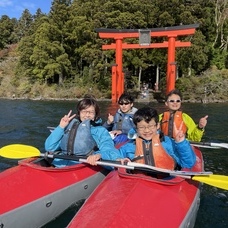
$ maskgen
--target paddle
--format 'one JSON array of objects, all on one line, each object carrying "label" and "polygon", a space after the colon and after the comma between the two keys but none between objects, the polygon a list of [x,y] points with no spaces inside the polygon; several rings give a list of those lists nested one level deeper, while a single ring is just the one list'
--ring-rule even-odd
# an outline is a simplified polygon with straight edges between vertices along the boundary
[{"label": "paddle", "polygon": [[[186,179],[190,179],[204,183],[209,185],[228,190],[228,176],[216,175],[212,175],[211,172],[198,172],[178,171],[174,171],[160,168],[152,166],[132,162],[128,162],[127,165],[118,164],[117,161],[97,161],[97,165],[116,167],[119,168],[119,167],[133,170],[135,169],[143,171],[150,171],[169,174],[172,176],[179,176]],[[63,155],[42,153],[36,148],[31,146],[18,144],[10,145],[0,148],[0,156],[17,159],[32,157],[41,156],[43,157],[58,158],[70,160],[74,160],[82,162],[88,163],[86,159],[82,159],[81,156],[75,156]],[[194,175],[198,173],[200,175]]]},{"label": "paddle", "polygon": [[[67,155],[59,154],[41,153],[38,149],[32,146],[19,144],[14,144],[6,146],[5,146],[0,149],[0,156],[8,158],[17,159],[27,158],[32,157],[39,157],[54,158],[58,158],[66,160],[72,160],[79,161],[84,163],[88,163],[86,159],[85,160],[86,156]],[[160,168],[153,166],[137,163],[133,162],[129,162],[125,165],[121,165],[120,161],[103,160],[101,161],[97,161],[97,165],[110,166],[118,168],[123,167],[121,168],[132,169],[137,169],[143,171],[150,171],[152,170],[160,173],[164,173],[172,175],[209,175],[213,173],[211,172],[197,172],[181,171],[177,171]]]},{"label": "paddle", "polygon": [[[197,172],[179,171],[175,171],[162,169],[155,167],[146,165],[143,168],[143,164],[134,163],[132,162],[128,162],[127,165],[122,165],[113,163],[112,161],[108,162],[101,161],[97,161],[96,163],[97,165],[108,166],[119,167],[133,170],[150,171],[154,172],[158,174],[168,174],[171,176],[178,176],[185,179],[190,179],[213,186],[219,188],[223,189],[228,190],[228,176],[220,175],[215,175],[210,172]],[[80,163],[81,162],[89,163],[84,159],[79,159]]]},{"label": "paddle", "polygon": [[218,149],[220,148],[224,148],[228,149],[228,143],[221,143],[205,142],[196,142],[190,141],[190,144],[197,147],[209,148]]},{"label": "paddle", "polygon": [[32,157],[41,157],[54,158],[58,158],[66,160],[72,160],[79,161],[79,159],[84,158],[86,158],[86,156],[80,156],[55,154],[41,153],[40,152],[38,149],[32,146],[19,144],[13,144],[11,145],[5,146],[0,149],[0,156],[7,158],[16,159],[20,159]]}]

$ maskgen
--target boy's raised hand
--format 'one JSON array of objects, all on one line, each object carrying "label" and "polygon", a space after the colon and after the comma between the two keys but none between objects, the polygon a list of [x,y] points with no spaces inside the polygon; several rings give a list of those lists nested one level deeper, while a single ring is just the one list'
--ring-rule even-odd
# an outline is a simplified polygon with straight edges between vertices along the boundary
[{"label": "boy's raised hand", "polygon": [[174,123],[174,138],[176,142],[181,142],[185,139],[185,135],[182,129],[183,123],[183,121],[182,121],[180,126],[178,129],[175,122]]}]

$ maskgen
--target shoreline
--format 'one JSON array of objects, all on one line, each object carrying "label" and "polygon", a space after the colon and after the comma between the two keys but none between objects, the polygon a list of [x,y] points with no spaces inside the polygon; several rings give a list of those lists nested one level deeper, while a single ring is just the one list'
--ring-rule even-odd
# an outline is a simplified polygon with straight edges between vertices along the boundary
[{"label": "shoreline", "polygon": [[[23,97],[25,98],[9,97],[0,97],[1,100],[23,100],[40,101],[76,101],[74,100],[79,101],[83,99],[83,97],[81,98],[45,98],[41,97],[33,98],[29,98]],[[205,100],[200,100],[198,101],[194,99],[183,100],[182,102],[185,103],[200,103],[204,104],[211,103],[227,103],[228,101],[228,100],[216,100],[218,99],[212,100],[211,99]],[[143,98],[145,99],[138,98],[137,100],[136,98],[134,102],[145,103],[151,103],[149,102],[156,103],[164,103],[165,101],[160,99],[160,100],[148,98]],[[98,98],[95,100],[100,101],[112,101],[111,99],[105,98]]]}]

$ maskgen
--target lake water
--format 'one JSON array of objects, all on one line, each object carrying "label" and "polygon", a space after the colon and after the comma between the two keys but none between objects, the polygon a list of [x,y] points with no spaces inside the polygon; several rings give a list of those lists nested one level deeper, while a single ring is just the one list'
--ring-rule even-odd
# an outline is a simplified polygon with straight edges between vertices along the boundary
[{"label": "lake water", "polygon": [[[57,126],[62,116],[68,113],[71,109],[75,112],[77,102],[73,101],[41,101],[19,100],[8,100],[0,99],[0,147],[11,144],[20,143],[35,146],[44,152],[44,142],[49,133],[47,126]],[[217,228],[228,227],[228,191],[220,189],[204,184],[201,193],[201,202],[195,226],[197,228],[206,227]],[[183,103],[182,109],[192,117],[197,122],[201,116],[209,115],[207,129],[202,141],[209,142],[221,142],[228,143],[228,103],[204,104],[195,104]],[[206,171],[211,171],[215,174],[228,175],[228,149],[210,149],[202,148],[202,152],[204,157]],[[45,228],[57,227],[61,228],[67,225],[80,205],[73,207],[68,210],[56,220],[46,225]],[[114,114],[118,106],[110,101],[99,101],[103,120],[107,118],[108,113]],[[17,161],[3,158],[0,158],[0,172],[12,166],[17,165]],[[160,112],[165,110],[164,104],[158,103],[135,103],[135,107],[139,108],[145,105],[149,105],[155,108]]]}]

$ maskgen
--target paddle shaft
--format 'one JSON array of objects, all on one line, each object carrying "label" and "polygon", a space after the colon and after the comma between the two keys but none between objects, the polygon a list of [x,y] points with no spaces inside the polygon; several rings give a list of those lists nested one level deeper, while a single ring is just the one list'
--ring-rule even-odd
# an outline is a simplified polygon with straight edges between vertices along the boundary
[{"label": "paddle shaft", "polygon": [[[89,164],[87,160],[86,159],[85,160],[86,156],[77,156],[71,155],[73,156],[67,155],[51,154],[42,154],[41,152],[40,156],[42,157],[55,159],[53,158],[55,158],[67,160],[79,161],[80,162]],[[121,161],[109,161],[104,160],[102,161],[97,161],[96,163],[97,165],[108,166],[119,168],[124,168],[132,170],[136,168],[133,166],[123,165],[119,162]]]},{"label": "paddle shaft", "polygon": [[[110,166],[118,168],[123,168],[133,170],[138,170],[152,173],[163,174],[167,174],[173,176],[178,176],[182,177],[182,176],[187,178],[190,179],[194,174],[197,175],[207,176],[212,174],[212,172],[195,172],[189,171],[191,172],[185,171],[179,171],[164,169],[152,166],[142,164],[138,164],[133,162],[129,162],[126,164],[124,165],[119,163],[121,162],[117,161],[101,160],[103,161],[97,161],[96,164],[99,165],[106,166]],[[88,163],[89,162],[85,159],[79,159],[79,161],[84,163]]]},{"label": "paddle shaft", "polygon": [[[166,177],[171,175],[167,172],[162,172],[151,169],[140,167],[136,167],[128,165],[124,165],[120,163],[120,161],[103,160],[101,161],[96,161],[96,164],[99,165],[104,166],[108,166],[118,168],[123,168],[131,170],[139,170],[139,171],[147,173],[154,174]],[[79,159],[80,162],[87,163],[88,165],[88,161],[85,159]]]},{"label": "paddle shaft", "polygon": [[228,143],[221,143],[205,142],[196,142],[190,141],[190,144],[194,146],[200,147],[211,148],[215,149],[224,148],[228,149]]},{"label": "paddle shaft", "polygon": [[[105,166],[109,166],[117,168],[122,168],[134,170],[136,168],[132,166],[124,165],[120,164],[120,162],[116,163],[116,162],[109,161],[111,162],[105,161],[96,161],[97,166],[98,165]],[[85,159],[79,159],[80,162],[87,163],[88,165],[88,161]]]},{"label": "paddle shaft", "polygon": [[54,159],[55,158],[67,160],[80,161],[80,159],[85,159],[86,157],[87,156],[80,155],[74,156],[76,155],[66,155],[56,154],[40,153],[40,156],[46,158],[50,158]]},{"label": "paddle shaft", "polygon": [[[119,162],[121,161],[101,160],[103,161],[97,161],[96,163],[97,165],[113,167],[118,168],[123,168],[127,169],[134,170],[136,169],[141,171],[148,172],[155,174],[157,174],[165,176],[170,175],[169,172],[163,172],[152,169],[150,169],[142,167],[138,167],[127,165],[123,165]],[[42,157],[54,159],[55,158],[67,160],[71,160],[78,161],[80,162],[89,164],[87,160],[86,161],[85,156],[79,156],[71,155],[73,156],[68,155],[50,154],[47,153],[43,154],[41,152],[40,156]],[[181,175],[180,173],[179,175]]]}]

